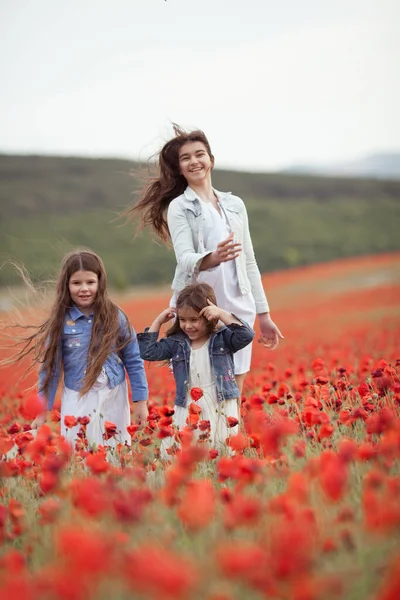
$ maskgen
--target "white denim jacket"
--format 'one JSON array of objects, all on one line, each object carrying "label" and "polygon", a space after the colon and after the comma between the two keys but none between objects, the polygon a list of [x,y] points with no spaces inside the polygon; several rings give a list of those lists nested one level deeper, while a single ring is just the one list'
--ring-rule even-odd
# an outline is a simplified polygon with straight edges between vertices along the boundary
[{"label": "white denim jacket", "polygon": [[[202,260],[211,252],[204,249],[203,232],[204,218],[202,214],[201,202],[191,188],[187,187],[183,194],[171,201],[167,214],[167,220],[177,262],[172,288],[175,292],[179,292],[187,285],[196,281]],[[251,291],[255,301],[257,314],[269,312],[269,308],[255,257],[249,229],[247,212],[243,201],[230,193],[224,193],[214,190],[222,207],[226,214],[233,232],[235,241],[242,243],[242,251],[235,261],[240,292],[243,296]]]}]

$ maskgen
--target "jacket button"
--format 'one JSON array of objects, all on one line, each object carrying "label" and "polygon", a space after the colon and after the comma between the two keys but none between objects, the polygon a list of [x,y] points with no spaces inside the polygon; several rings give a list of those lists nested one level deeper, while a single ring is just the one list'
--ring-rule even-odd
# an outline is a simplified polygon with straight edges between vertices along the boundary
[{"label": "jacket button", "polygon": [[72,329],[72,333],[75,333],[77,331],[74,329]]},{"label": "jacket button", "polygon": [[220,351],[223,351],[225,349],[222,347],[221,346]]},{"label": "jacket button", "polygon": [[89,323],[93,322],[89,319],[88,322]]}]

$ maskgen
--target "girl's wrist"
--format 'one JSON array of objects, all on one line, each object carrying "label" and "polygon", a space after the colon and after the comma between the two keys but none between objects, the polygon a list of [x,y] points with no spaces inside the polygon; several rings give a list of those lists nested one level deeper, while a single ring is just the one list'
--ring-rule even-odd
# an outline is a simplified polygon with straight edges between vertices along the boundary
[{"label": "girl's wrist", "polygon": [[161,328],[161,324],[159,322],[157,318],[156,320],[154,320],[150,327],[148,331],[151,332],[149,333],[159,332],[160,328]]},{"label": "girl's wrist", "polygon": [[260,313],[257,315],[260,320],[264,320],[269,319],[267,320],[272,320],[270,313],[271,312],[263,312],[265,313]]}]

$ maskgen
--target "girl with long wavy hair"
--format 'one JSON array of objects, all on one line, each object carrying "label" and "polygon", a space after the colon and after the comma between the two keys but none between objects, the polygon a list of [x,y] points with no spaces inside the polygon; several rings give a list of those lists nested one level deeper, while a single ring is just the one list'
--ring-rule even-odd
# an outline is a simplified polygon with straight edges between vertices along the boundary
[{"label": "girl with long wavy hair", "polygon": [[[172,286],[174,293],[170,306],[175,305],[177,294],[187,285],[194,282],[205,282],[211,285],[215,292],[218,306],[237,315],[253,327],[257,314],[260,331],[260,340],[267,348],[275,349],[283,336],[272,319],[255,257],[250,233],[246,208],[243,201],[230,193],[218,192],[212,185],[211,175],[214,164],[214,158],[207,138],[201,130],[187,132],[174,124],[175,136],[164,145],[159,154],[159,176],[150,181],[138,203],[131,208],[128,214],[133,218],[139,213],[141,217],[141,225],[151,227],[158,237],[165,242],[172,241],[176,257],[177,264]],[[245,375],[250,370],[251,356],[251,344],[235,354],[235,374],[238,387],[241,394]]]},{"label": "girl with long wavy hair", "polygon": [[[13,358],[13,362],[29,358],[39,365],[39,393],[44,399],[46,411],[52,408],[59,383],[63,374],[64,385],[61,402],[61,433],[72,442],[76,441],[82,423],[86,424],[86,437],[90,445],[106,444],[112,446],[117,442],[131,443],[127,428],[130,424],[130,411],[126,378],[126,372],[130,381],[136,420],[143,422],[147,419],[148,411],[147,405],[148,389],[143,362],[140,356],[136,335],[127,317],[108,296],[106,271],[101,258],[89,250],[78,250],[64,256],[56,285],[56,296],[48,318],[35,328],[35,332],[24,338],[22,347]],[[110,429],[105,431],[107,421],[116,425],[115,436],[106,442]],[[46,412],[33,421],[31,429],[35,429],[45,422]]]}]

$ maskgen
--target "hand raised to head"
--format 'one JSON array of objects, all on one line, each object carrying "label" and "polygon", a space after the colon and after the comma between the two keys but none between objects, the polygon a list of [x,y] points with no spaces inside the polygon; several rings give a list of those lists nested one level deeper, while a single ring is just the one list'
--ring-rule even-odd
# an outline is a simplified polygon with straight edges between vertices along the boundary
[{"label": "hand raised to head", "polygon": [[215,319],[219,319],[221,311],[219,307],[214,304],[208,299],[207,300],[208,306],[203,308],[200,312],[199,315],[204,317],[209,321]]}]

